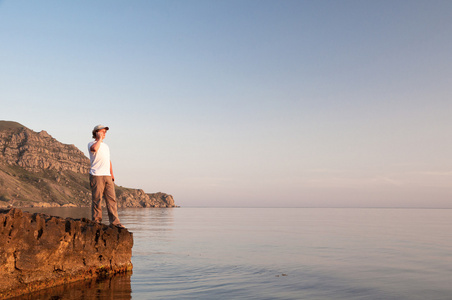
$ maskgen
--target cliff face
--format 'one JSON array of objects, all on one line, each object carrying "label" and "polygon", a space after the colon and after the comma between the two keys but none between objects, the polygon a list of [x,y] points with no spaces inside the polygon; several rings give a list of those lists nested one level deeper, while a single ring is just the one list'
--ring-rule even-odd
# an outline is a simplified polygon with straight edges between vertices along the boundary
[{"label": "cliff face", "polygon": [[[88,206],[91,202],[91,191],[89,185],[89,159],[78,149],[73,145],[67,145],[59,142],[44,131],[37,133],[16,122],[0,121],[0,207],[15,206],[29,207],[34,206]],[[118,207],[175,207],[173,196],[162,193],[148,194],[140,190],[117,187]]]},{"label": "cliff face", "polygon": [[116,188],[116,195],[118,203],[120,207],[175,207],[175,203],[172,196],[164,193],[160,193],[146,194],[143,190],[139,189]]},{"label": "cliff face", "polygon": [[0,239],[2,243],[0,250],[0,299],[11,297],[53,286],[83,279],[117,273],[126,272],[132,269],[131,256],[132,256],[133,238],[132,234],[126,229],[103,225],[84,219],[80,220],[66,219],[39,214],[25,213],[18,209],[0,210]]},{"label": "cliff face", "polygon": [[[85,174],[89,173],[89,162],[83,153],[73,145],[68,145],[60,143],[44,131],[37,133],[25,127],[20,127],[17,122],[15,126],[0,125],[0,146],[2,158],[8,165],[16,165],[29,172],[38,173],[44,170],[49,170],[58,172],[69,171]],[[1,130],[2,126],[5,130]]]}]

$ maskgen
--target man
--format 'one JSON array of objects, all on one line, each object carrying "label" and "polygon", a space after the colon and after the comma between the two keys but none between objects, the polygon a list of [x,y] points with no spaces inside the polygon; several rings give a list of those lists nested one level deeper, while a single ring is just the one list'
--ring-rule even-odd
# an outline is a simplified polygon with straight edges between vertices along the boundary
[{"label": "man", "polygon": [[98,125],[92,130],[92,135],[95,140],[89,143],[88,146],[90,158],[90,184],[92,192],[92,220],[101,224],[102,218],[102,207],[101,209],[102,196],[105,197],[110,224],[121,228],[125,228],[120,222],[117,212],[117,206],[115,194],[114,178],[112,166],[110,158],[110,151],[108,146],[103,141],[105,138],[108,127],[102,125]]}]

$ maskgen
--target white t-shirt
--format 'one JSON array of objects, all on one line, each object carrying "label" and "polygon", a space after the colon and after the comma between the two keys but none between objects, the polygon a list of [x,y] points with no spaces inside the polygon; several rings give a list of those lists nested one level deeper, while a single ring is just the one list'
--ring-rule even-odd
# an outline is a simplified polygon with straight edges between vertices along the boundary
[{"label": "white t-shirt", "polygon": [[88,144],[88,148],[90,159],[91,167],[89,173],[94,176],[111,176],[110,169],[110,151],[108,145],[102,142],[97,152],[91,152],[91,146],[97,141],[93,141]]}]

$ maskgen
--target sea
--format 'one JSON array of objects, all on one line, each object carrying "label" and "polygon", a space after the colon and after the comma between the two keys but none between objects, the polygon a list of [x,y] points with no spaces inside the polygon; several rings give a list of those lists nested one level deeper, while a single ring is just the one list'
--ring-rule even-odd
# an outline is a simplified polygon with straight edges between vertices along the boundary
[{"label": "sea", "polygon": [[[134,236],[133,257],[133,273],[115,276],[109,279],[78,282],[18,297],[14,299],[177,299],[344,299],[351,300],[395,299],[414,300],[452,299],[452,209],[357,208],[142,208],[119,209],[119,215],[122,222]],[[89,217],[89,208],[35,208],[25,210],[75,218]],[[108,220],[105,211],[104,220]]]}]

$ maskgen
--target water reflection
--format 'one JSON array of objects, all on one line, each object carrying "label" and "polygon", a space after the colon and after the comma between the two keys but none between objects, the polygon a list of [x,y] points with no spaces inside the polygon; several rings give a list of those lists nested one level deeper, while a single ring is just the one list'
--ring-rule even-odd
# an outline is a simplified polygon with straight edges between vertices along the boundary
[{"label": "water reflection", "polygon": [[167,236],[164,232],[172,231],[174,222],[174,209],[162,208],[152,208],[148,209],[144,208],[140,208],[136,209],[132,208],[128,208],[119,210],[117,211],[122,222],[129,230],[134,233],[134,237],[144,235],[150,237],[162,237]]},{"label": "water reflection", "polygon": [[132,294],[131,283],[131,273],[123,274],[116,275],[110,278],[102,279],[93,279],[85,281],[81,281],[63,285],[12,298],[10,299],[21,300],[89,300],[96,299],[127,300],[132,299],[131,292]]}]

